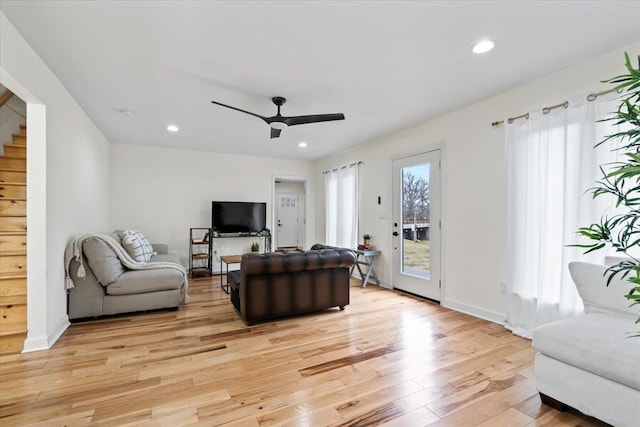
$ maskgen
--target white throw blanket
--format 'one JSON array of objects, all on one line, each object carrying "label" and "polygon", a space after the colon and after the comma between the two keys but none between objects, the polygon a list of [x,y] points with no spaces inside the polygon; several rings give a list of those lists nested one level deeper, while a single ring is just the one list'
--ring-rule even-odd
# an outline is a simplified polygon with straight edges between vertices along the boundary
[{"label": "white throw blanket", "polygon": [[139,262],[133,259],[117,240],[107,234],[94,233],[85,235],[69,243],[65,250],[65,260],[64,258],[66,276],[65,283],[65,289],[70,289],[74,287],[74,283],[70,276],[70,262],[74,258],[80,263],[76,276],[83,278],[87,275],[83,264],[82,255],[82,246],[87,239],[92,238],[100,239],[112,249],[120,261],[127,269],[136,270],[171,269],[180,271],[183,275],[184,280],[181,289],[181,303],[186,305],[189,301],[188,292],[188,283],[186,270],[182,265],[170,262]]}]

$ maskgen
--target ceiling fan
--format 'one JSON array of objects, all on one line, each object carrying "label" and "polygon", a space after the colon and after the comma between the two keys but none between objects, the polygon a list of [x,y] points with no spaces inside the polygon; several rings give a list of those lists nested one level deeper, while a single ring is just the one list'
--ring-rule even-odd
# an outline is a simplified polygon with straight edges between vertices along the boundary
[{"label": "ceiling fan", "polygon": [[304,124],[340,120],[344,120],[345,118],[344,114],[340,113],[296,116],[287,117],[280,114],[280,108],[287,100],[283,97],[276,96],[272,98],[273,103],[277,106],[277,115],[270,117],[266,117],[228,105],[215,101],[211,101],[212,103],[257,117],[266,122],[271,128],[271,138],[278,138],[285,127]]}]

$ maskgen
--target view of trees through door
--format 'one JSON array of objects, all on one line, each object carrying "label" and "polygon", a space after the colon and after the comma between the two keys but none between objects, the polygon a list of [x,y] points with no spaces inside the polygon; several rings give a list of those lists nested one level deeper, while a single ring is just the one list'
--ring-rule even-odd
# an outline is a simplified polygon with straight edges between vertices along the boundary
[{"label": "view of trees through door", "polygon": [[440,151],[436,150],[393,160],[393,247],[393,263],[392,278],[394,288],[439,301],[441,296],[440,263]]},{"label": "view of trees through door", "polygon": [[428,278],[430,266],[430,247],[429,240],[430,206],[429,163],[403,168],[402,173],[402,204],[404,251],[404,271],[418,276]]}]

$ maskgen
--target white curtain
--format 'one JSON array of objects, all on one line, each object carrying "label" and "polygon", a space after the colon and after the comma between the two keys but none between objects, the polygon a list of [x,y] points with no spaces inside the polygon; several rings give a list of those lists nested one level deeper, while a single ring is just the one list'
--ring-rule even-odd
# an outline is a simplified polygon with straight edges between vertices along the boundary
[{"label": "white curtain", "polygon": [[556,108],[545,114],[541,112],[530,113],[529,119],[520,119],[506,125],[507,177],[507,327],[520,336],[530,337],[535,326],[580,313],[583,308],[568,271],[568,263],[575,260],[603,263],[604,254],[600,252],[583,255],[584,250],[566,246],[579,243],[577,229],[598,222],[605,211],[612,210],[612,199],[603,196],[593,199],[588,189],[594,187],[601,176],[598,166],[616,160],[616,153],[611,152],[612,144],[606,143],[594,149],[594,145],[614,130],[610,122],[596,123],[616,110],[617,102],[610,100],[590,102],[570,102],[569,108]]},{"label": "white curtain", "polygon": [[324,177],[325,187],[326,213],[326,245],[350,248],[357,248],[358,232],[358,164],[326,172]]}]

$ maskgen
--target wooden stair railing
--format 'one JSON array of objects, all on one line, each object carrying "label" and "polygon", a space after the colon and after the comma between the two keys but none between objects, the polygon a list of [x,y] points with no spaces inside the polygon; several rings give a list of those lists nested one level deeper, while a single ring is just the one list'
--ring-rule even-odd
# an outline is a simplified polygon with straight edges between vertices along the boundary
[{"label": "wooden stair railing", "polygon": [[26,196],[26,127],[22,124],[20,133],[13,135],[13,144],[4,144],[4,155],[0,156],[0,355],[13,354],[22,352],[27,332],[27,259]]},{"label": "wooden stair railing", "polygon": [[4,93],[1,95],[0,96],[0,107],[1,107],[13,97],[14,93],[11,91],[7,89],[6,89]]}]

